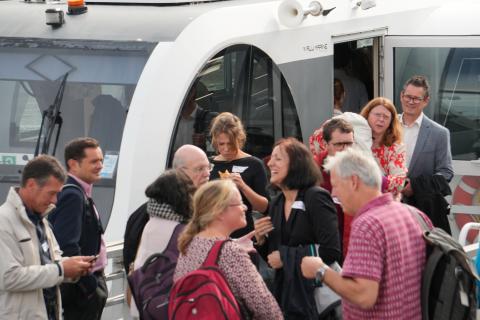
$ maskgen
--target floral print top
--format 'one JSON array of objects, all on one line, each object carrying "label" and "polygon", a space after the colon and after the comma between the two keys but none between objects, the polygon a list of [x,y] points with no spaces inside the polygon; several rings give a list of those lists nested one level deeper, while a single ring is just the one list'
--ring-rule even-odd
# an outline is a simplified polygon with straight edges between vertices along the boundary
[{"label": "floral print top", "polygon": [[387,179],[387,192],[391,192],[394,196],[398,196],[403,188],[407,176],[406,159],[406,149],[404,143],[394,143],[389,147],[384,145],[379,147],[372,147],[372,152],[383,173]]}]

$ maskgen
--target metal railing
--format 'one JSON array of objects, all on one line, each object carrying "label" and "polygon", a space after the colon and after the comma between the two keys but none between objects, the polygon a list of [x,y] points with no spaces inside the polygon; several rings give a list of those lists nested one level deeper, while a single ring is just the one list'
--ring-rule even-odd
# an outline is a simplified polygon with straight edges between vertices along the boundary
[{"label": "metal railing", "polygon": [[102,315],[102,320],[125,319],[130,319],[128,307],[125,301],[125,290],[127,286],[126,274],[123,265],[123,241],[112,242],[107,243],[107,252],[108,264],[105,271],[109,295]]}]

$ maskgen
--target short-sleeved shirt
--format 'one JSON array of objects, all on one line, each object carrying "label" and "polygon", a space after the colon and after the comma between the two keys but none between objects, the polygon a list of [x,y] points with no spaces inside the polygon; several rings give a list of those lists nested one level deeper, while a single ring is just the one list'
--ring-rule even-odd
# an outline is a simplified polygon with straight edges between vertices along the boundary
[{"label": "short-sleeved shirt", "polygon": [[[393,200],[392,195],[388,193],[380,196],[371,201],[358,212],[353,221],[348,251],[343,267],[342,276],[369,279],[379,283],[379,291],[375,305],[369,309],[363,309],[345,300],[342,301],[343,309],[343,315],[345,320],[353,319],[357,320],[364,319],[372,320],[379,319],[398,319],[421,320],[421,275],[424,268],[426,257],[426,246],[419,223],[406,206]],[[429,222],[427,216],[422,216]]]}]

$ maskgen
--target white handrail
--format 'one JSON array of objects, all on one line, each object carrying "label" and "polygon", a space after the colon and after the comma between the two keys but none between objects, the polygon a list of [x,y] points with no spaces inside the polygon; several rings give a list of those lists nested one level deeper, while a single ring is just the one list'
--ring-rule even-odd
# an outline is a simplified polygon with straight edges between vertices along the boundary
[{"label": "white handrail", "polygon": [[460,231],[458,240],[459,242],[463,247],[466,246],[467,242],[467,236],[469,231],[474,230],[480,230],[480,223],[469,222],[464,225]]}]

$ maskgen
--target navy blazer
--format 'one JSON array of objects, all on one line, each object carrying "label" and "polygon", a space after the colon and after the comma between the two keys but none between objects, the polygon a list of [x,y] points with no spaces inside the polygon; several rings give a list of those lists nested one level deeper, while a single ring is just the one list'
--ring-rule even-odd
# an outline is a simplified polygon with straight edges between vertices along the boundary
[{"label": "navy blazer", "polygon": [[453,177],[452,156],[450,142],[450,134],[448,129],[433,121],[424,114],[414,151],[411,158],[408,170],[408,177],[413,178],[421,176],[430,176],[442,174],[449,183]]},{"label": "navy blazer", "polygon": [[[59,194],[56,207],[48,217],[58,244],[63,252],[63,256],[96,255],[99,253],[101,242],[101,236],[103,232],[101,224],[94,210],[93,202],[87,198],[82,188],[76,180],[69,176],[65,185],[72,184],[79,187],[64,187]],[[79,282],[86,293],[90,293],[96,289],[97,281],[93,275],[89,275],[81,278]]]}]

